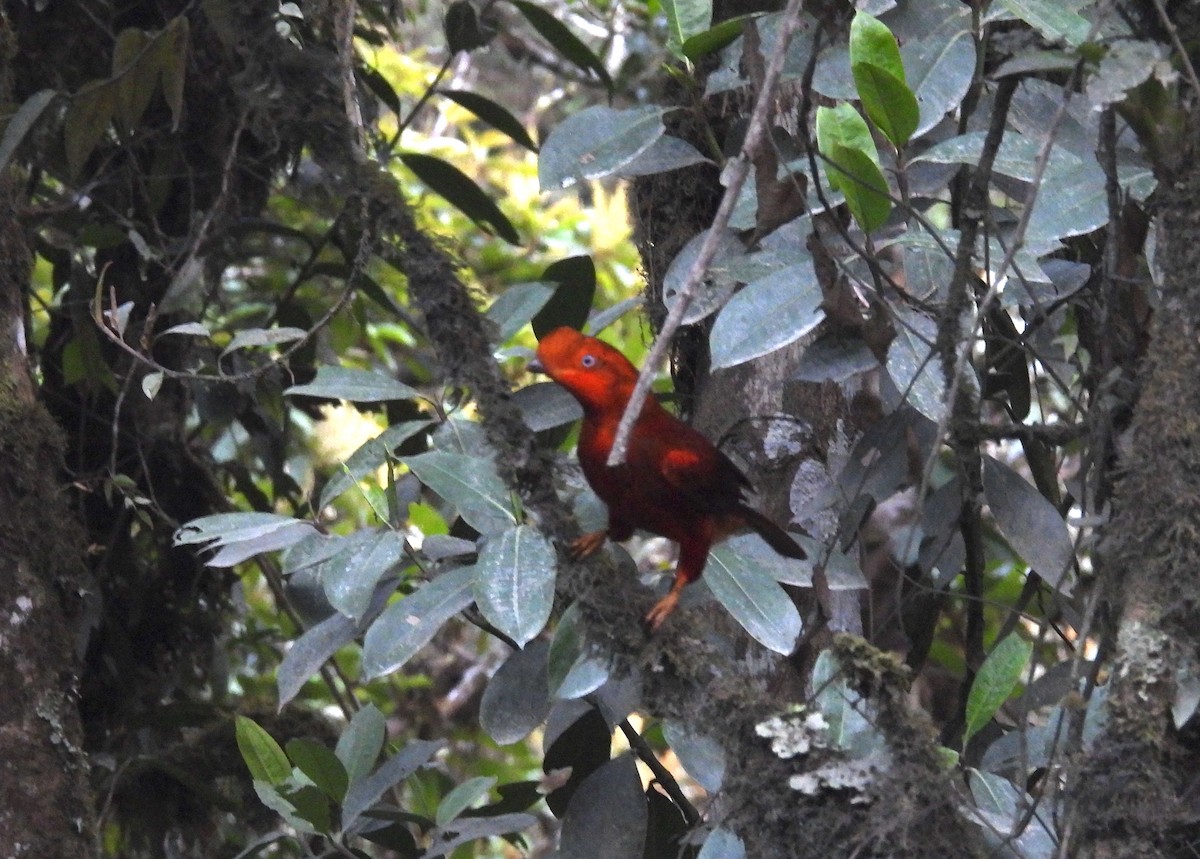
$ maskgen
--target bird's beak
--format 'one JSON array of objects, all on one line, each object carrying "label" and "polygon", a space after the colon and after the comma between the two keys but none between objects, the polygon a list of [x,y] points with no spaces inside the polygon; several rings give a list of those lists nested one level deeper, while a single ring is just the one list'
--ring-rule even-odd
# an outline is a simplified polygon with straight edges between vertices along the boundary
[{"label": "bird's beak", "polygon": [[527,364],[527,368],[530,372],[546,374],[546,370],[543,364],[535,357]]}]

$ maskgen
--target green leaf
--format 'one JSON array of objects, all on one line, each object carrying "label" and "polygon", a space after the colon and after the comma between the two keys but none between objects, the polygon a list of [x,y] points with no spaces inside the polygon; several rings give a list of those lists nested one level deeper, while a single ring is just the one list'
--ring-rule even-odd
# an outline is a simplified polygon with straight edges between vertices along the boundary
[{"label": "green leaf", "polygon": [[354,715],[337,742],[335,749],[335,755],[344,765],[349,782],[353,783],[362,779],[370,773],[383,747],[386,734],[386,725],[384,715],[372,704],[368,703]]},{"label": "green leaf", "polygon": [[534,153],[538,152],[538,147],[519,120],[501,105],[477,93],[461,90],[445,89],[437,92],[468,110],[485,123],[506,134],[520,145]]},{"label": "green leaf", "polygon": [[689,40],[711,29],[713,15],[712,0],[660,0],[660,5],[667,18],[668,32],[667,48],[679,58],[685,58],[684,46]]},{"label": "green leaf", "polygon": [[293,764],[321,790],[329,798],[340,803],[344,797],[349,784],[348,774],[345,766],[335,753],[325,746],[310,740],[300,738],[289,741],[286,747],[287,754]]},{"label": "green leaf", "polygon": [[[684,325],[695,324],[723,306],[742,280],[735,271],[738,263],[745,259],[746,251],[743,241],[732,231],[727,231],[720,237],[716,252],[690,302],[680,323]],[[706,229],[690,239],[672,260],[663,279],[663,304],[671,310],[678,301],[681,289],[710,231]]]},{"label": "green leaf", "polygon": [[741,35],[748,20],[754,17],[753,15],[742,15],[723,21],[707,30],[687,38],[682,45],[682,55],[693,62],[718,51],[730,44]]},{"label": "green leaf", "polygon": [[[321,666],[341,648],[355,639],[359,624],[336,611],[327,617],[309,628],[289,646],[275,673],[279,705],[281,709],[297,695],[307,681],[320,670]],[[294,596],[294,591],[290,590],[288,594]]]},{"label": "green leaf", "polygon": [[855,108],[849,104],[841,104],[835,107],[819,107],[817,111],[816,124],[819,150],[823,152],[838,145],[861,150],[869,155],[872,160],[878,163],[878,154],[869,127]]},{"label": "green leaf", "polygon": [[877,162],[865,151],[836,144],[827,155],[835,166],[829,168],[829,178],[844,195],[848,208],[864,232],[871,232],[886,221],[892,209],[889,186]]},{"label": "green leaf", "polygon": [[983,476],[984,496],[999,529],[1022,559],[1051,586],[1063,593],[1069,593],[1073,579],[1071,575],[1074,559],[1074,545],[1066,522],[1052,503],[1013,469],[988,455],[984,458]]},{"label": "green leaf", "polygon": [[161,74],[161,86],[163,95],[172,113],[172,131],[178,129],[183,110],[183,95],[186,73],[190,33],[188,19],[181,14],[173,20],[156,39],[159,53],[158,63]]},{"label": "green leaf", "polygon": [[611,94],[614,84],[603,62],[556,17],[541,7],[527,0],[510,0],[537,32],[562,56],[584,71],[593,73],[603,82]]},{"label": "green leaf", "polygon": [[339,366],[327,365],[318,368],[316,377],[312,382],[287,388],[283,393],[287,395],[303,395],[335,399],[343,399],[355,402],[376,402],[419,398],[420,394],[414,389],[388,376],[371,371]]},{"label": "green leaf", "polygon": [[595,264],[590,256],[580,255],[559,260],[548,266],[543,274],[543,280],[557,284],[553,295],[532,319],[532,326],[535,336],[540,339],[543,335],[561,326],[581,329],[587,320],[593,304],[597,284]]},{"label": "green leaf", "polygon": [[279,785],[291,778],[292,768],[287,756],[277,742],[262,728],[250,718],[240,715],[235,717],[235,731],[237,744],[244,760],[253,778],[274,785]]},{"label": "green leaf", "polygon": [[543,382],[525,386],[513,393],[513,402],[521,412],[523,421],[534,433],[561,426],[579,420],[582,416],[582,410],[575,398],[563,387],[553,382]]},{"label": "green leaf", "polygon": [[79,177],[85,163],[106,132],[117,106],[118,92],[118,81],[104,80],[86,84],[70,98],[64,121],[64,138],[69,172],[72,177]]},{"label": "green leaf", "polygon": [[896,38],[888,27],[872,15],[860,9],[856,13],[851,25],[849,41],[850,64],[868,64],[904,82],[905,74],[903,63]]},{"label": "green leaf", "polygon": [[481,457],[437,450],[401,459],[419,480],[456,508],[464,520],[483,535],[503,531],[517,523],[512,511],[509,491],[498,475],[492,461]]},{"label": "green leaf", "polygon": [[114,116],[119,128],[126,134],[130,133],[140,120],[159,85],[159,70],[152,57],[142,52],[152,41],[151,37],[142,30],[133,27],[122,30],[118,35],[113,49],[112,76],[119,79],[117,108]]},{"label": "green leaf", "polygon": [[851,689],[835,655],[827,650],[818,655],[812,674],[813,703],[827,723],[827,734],[836,747],[844,750],[868,753],[879,738],[868,717],[868,712],[863,697]]},{"label": "green leaf", "polygon": [[476,566],[475,595],[479,608],[486,618],[502,632],[523,646],[541,632],[549,618],[553,604],[557,557],[552,545],[537,529],[527,525],[521,525],[490,537],[483,543]]},{"label": "green leaf", "polygon": [[713,594],[743,628],[753,637],[770,650],[786,655],[791,653],[802,628],[802,621],[796,607],[789,596],[772,576],[752,561],[723,544],[710,555],[704,578]]},{"label": "green leaf", "polygon": [[278,813],[288,824],[298,832],[305,833],[315,833],[316,831],[311,823],[298,814],[294,803],[283,795],[280,790],[265,781],[257,779],[253,783],[254,790],[264,805]]},{"label": "green leaf", "polygon": [[520,245],[520,235],[496,204],[470,177],[449,163],[437,157],[414,153],[399,155],[400,160],[426,185],[444,198],[483,228],[490,228],[501,238],[513,245]]},{"label": "green leaf", "polygon": [[824,165],[831,185],[843,193],[851,213],[864,231],[869,232],[885,222],[891,209],[888,186],[879,165],[878,153],[866,122],[850,104],[842,104],[835,108],[818,107],[816,123],[819,149],[829,162]]},{"label": "green leaf", "polygon": [[791,343],[811,332],[824,318],[821,287],[811,263],[803,263],[781,269],[749,284],[733,296],[718,315],[710,336],[713,368],[729,367],[765,355]]},{"label": "green leaf", "polygon": [[44,89],[29,97],[7,121],[0,143],[0,172],[6,173],[9,165],[17,149],[25,139],[49,106],[54,102],[58,95],[57,91],[50,89]]},{"label": "green leaf", "polygon": [[457,786],[446,795],[439,804],[435,814],[435,821],[439,827],[444,827],[466,810],[477,800],[488,792],[497,782],[497,778],[480,776],[468,780]]},{"label": "green leaf", "polygon": [[968,695],[964,733],[964,748],[971,738],[987,724],[1016,688],[1025,671],[1033,650],[1032,644],[1014,632],[995,645],[979,670]]},{"label": "green leaf", "polygon": [[652,146],[665,132],[662,117],[670,109],[648,105],[621,110],[602,106],[592,106],[569,117],[557,126],[543,141],[538,160],[539,183],[542,190],[570,187],[578,182],[604,177],[619,171]]},{"label": "green leaf", "polygon": [[310,824],[315,832],[328,833],[332,830],[332,821],[328,799],[324,795],[318,788],[306,784],[296,789],[282,792],[282,797],[294,807],[296,816]]},{"label": "green leaf", "polygon": [[474,600],[472,589],[476,571],[473,566],[464,566],[443,574],[423,585],[412,594],[388,606],[369,628],[364,639],[362,659],[362,673],[365,678],[374,678],[398,670],[422,647],[429,642],[445,622],[469,606]]},{"label": "green leaf", "polygon": [[868,63],[856,63],[851,67],[860,97],[870,118],[897,148],[902,147],[909,140],[919,124],[920,114],[915,96],[904,81],[879,67]]}]

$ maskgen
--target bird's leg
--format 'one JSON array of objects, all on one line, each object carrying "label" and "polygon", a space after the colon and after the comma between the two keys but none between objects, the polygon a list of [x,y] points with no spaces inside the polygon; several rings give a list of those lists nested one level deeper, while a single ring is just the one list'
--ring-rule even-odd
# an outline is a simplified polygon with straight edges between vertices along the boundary
[{"label": "bird's leg", "polygon": [[684,587],[688,584],[688,580],[677,574],[669,592],[656,603],[646,615],[643,622],[650,633],[656,632],[669,615],[673,612],[677,605]]},{"label": "bird's leg", "polygon": [[656,603],[646,615],[643,622],[650,633],[656,632],[670,614],[675,610],[683,590],[689,583],[699,578],[706,562],[710,543],[710,539],[701,539],[682,543],[674,580],[668,593]]},{"label": "bird's leg", "polygon": [[602,547],[607,536],[606,529],[586,534],[575,540],[568,546],[568,553],[572,559],[579,560],[589,557]]}]

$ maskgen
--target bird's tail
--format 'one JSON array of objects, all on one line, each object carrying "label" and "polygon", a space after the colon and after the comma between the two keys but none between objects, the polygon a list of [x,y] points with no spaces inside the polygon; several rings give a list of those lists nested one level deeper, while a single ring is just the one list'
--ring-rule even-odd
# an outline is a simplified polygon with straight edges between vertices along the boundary
[{"label": "bird's tail", "polygon": [[804,549],[782,528],[760,512],[746,505],[739,505],[738,511],[747,525],[760,535],[776,552],[783,556],[796,559],[806,559],[807,555]]}]

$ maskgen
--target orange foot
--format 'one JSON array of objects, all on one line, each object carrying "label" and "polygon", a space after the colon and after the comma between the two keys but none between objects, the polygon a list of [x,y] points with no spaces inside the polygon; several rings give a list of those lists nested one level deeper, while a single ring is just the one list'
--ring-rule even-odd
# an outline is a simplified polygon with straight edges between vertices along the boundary
[{"label": "orange foot", "polygon": [[643,623],[652,634],[658,630],[666,619],[675,609],[679,601],[681,589],[673,589],[669,592],[654,605],[644,618]]},{"label": "orange foot", "polygon": [[602,547],[607,536],[606,531],[597,531],[585,535],[572,542],[568,548],[568,552],[572,559],[580,560],[590,556]]}]

